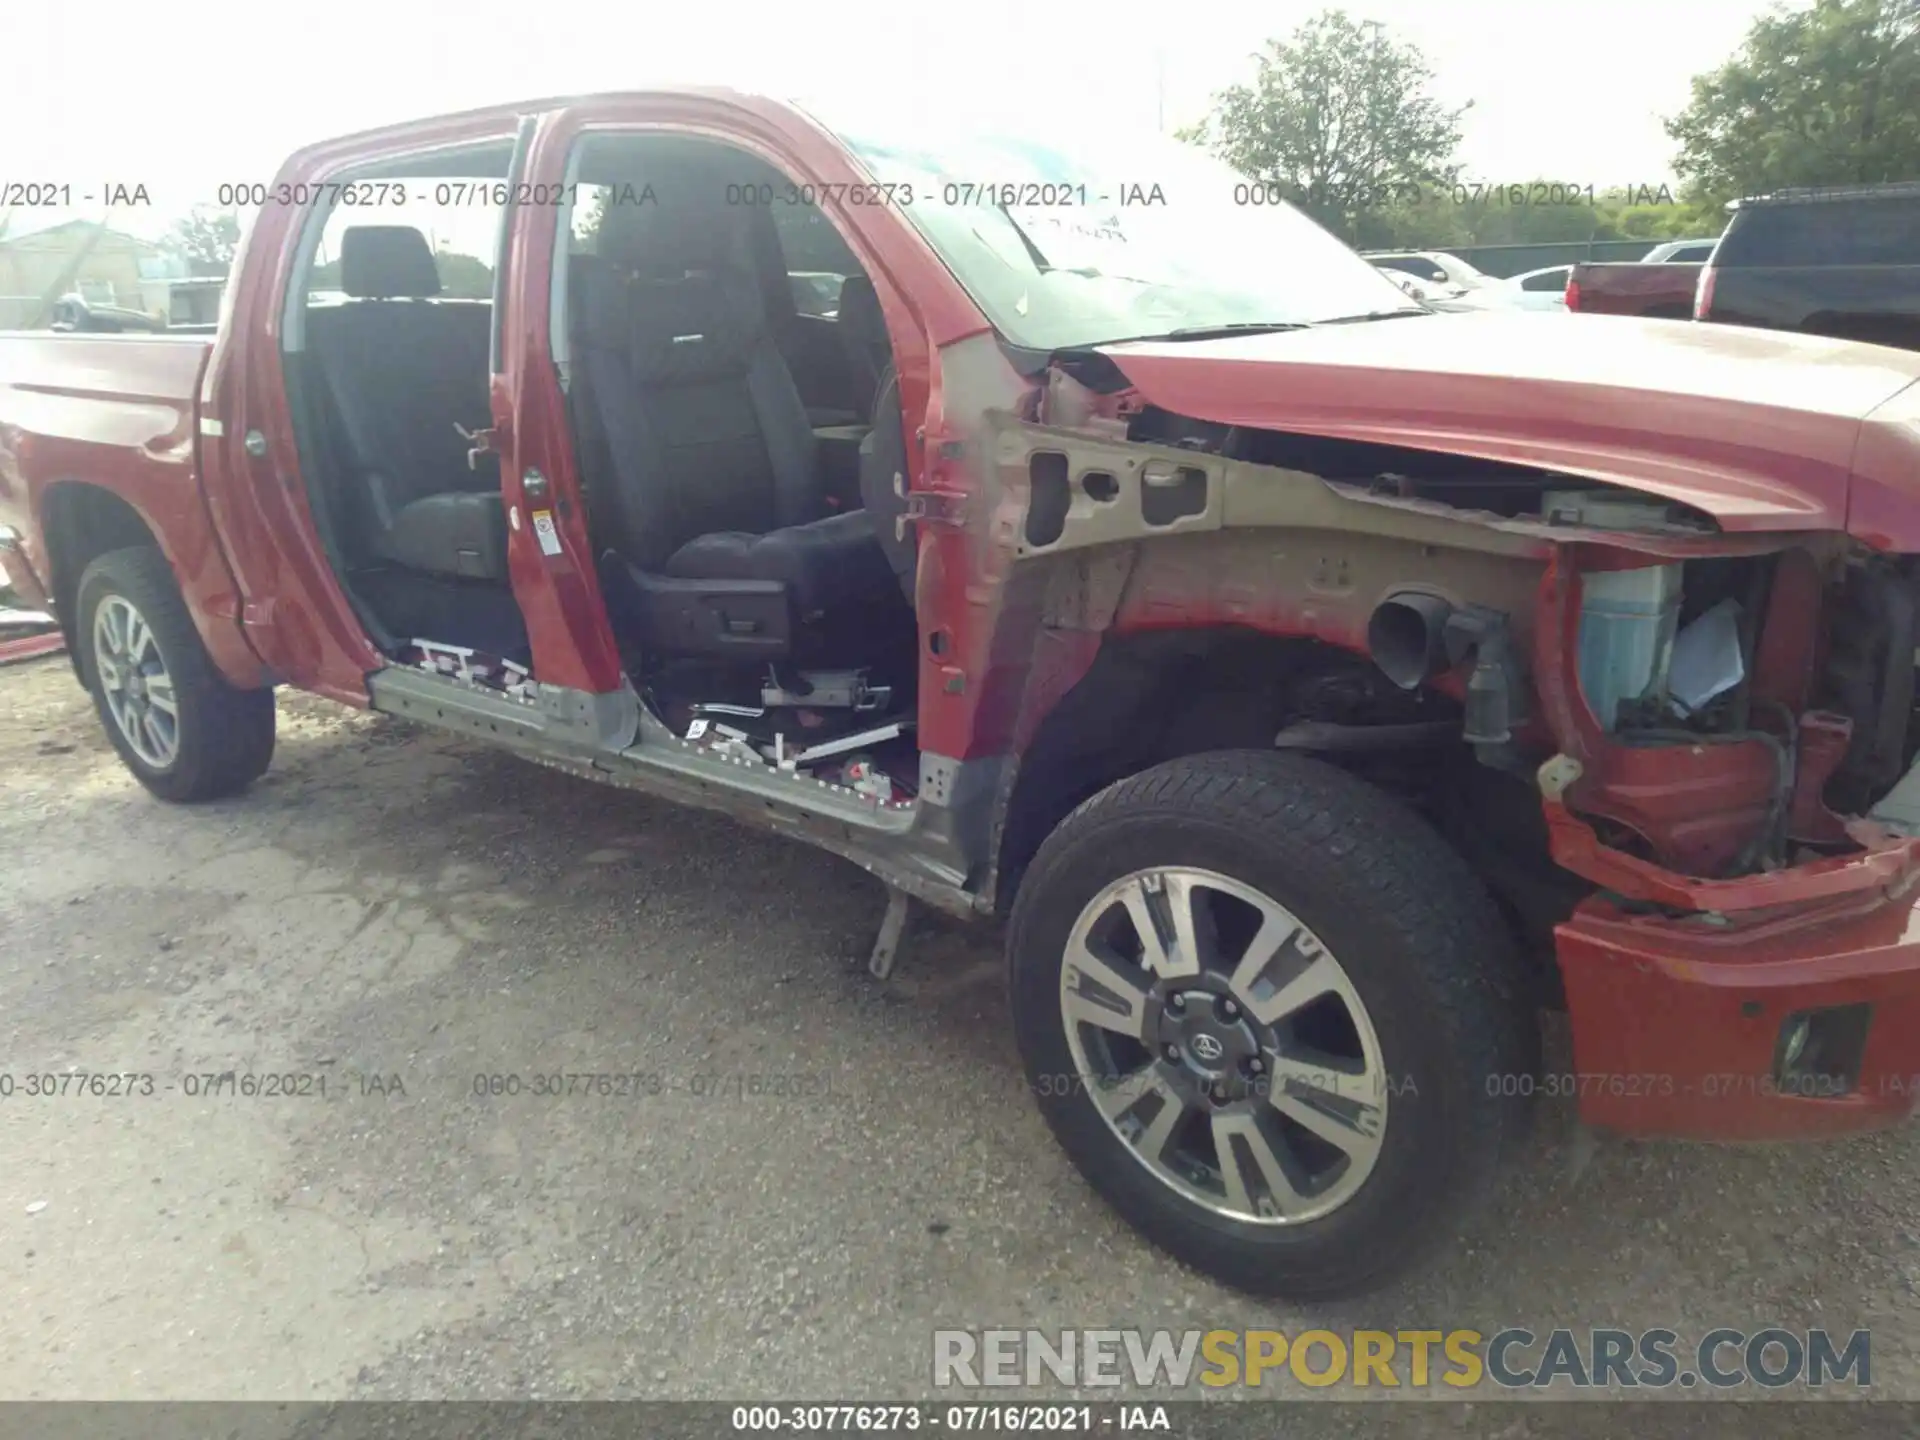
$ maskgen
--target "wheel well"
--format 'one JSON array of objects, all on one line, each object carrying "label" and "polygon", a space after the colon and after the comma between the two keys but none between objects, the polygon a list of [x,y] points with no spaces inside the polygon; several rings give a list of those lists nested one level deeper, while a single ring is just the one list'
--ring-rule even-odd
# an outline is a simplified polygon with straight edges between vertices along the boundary
[{"label": "wheel well", "polygon": [[[1047,714],[1023,756],[1004,814],[997,852],[995,899],[1001,914],[1009,912],[1024,873],[1046,838],[1081,802],[1118,781],[1169,760],[1210,751],[1271,748],[1277,733],[1296,720],[1319,719],[1352,726],[1460,719],[1459,707],[1444,695],[1400,692],[1367,657],[1326,642],[1221,627],[1143,632],[1106,640],[1084,678]],[[1321,757],[1404,799],[1426,815],[1492,889],[1524,947],[1541,959],[1551,955],[1551,929],[1589,888],[1551,862],[1538,796],[1524,779],[1481,765],[1463,741],[1435,747],[1329,753]]]},{"label": "wheel well", "polygon": [[1268,747],[1288,715],[1294,691],[1303,678],[1373,668],[1365,658],[1318,640],[1279,638],[1251,630],[1217,627],[1148,631],[1106,640],[1086,674],[1045,717],[1024,754],[1004,818],[998,849],[997,892],[1000,909],[1008,909],[1024,871],[1045,838],[1076,806],[1108,785],[1164,761],[1210,750]]},{"label": "wheel well", "polygon": [[80,577],[96,558],[111,551],[137,546],[158,546],[153,533],[135,509],[126,500],[99,486],[84,482],[60,482],[48,487],[41,504],[41,519],[50,571],[48,583],[74,671],[84,684],[83,647],[78,643],[76,605]]}]

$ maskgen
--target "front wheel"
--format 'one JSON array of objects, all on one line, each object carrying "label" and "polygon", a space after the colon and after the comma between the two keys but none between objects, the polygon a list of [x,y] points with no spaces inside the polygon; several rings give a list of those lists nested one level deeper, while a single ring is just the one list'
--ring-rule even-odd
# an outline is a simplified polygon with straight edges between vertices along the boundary
[{"label": "front wheel", "polygon": [[1513,944],[1493,903],[1462,860],[1418,817],[1375,789],[1323,763],[1270,752],[1221,752],[1176,760],[1114,785],[1079,807],[1044,844],[1020,887],[1008,935],[1015,1024],[1029,1081],[1051,1128],[1090,1183],[1146,1236],[1197,1268],[1247,1291],[1304,1300],[1346,1296],[1382,1285],[1437,1248],[1492,1179],[1538,1047]]},{"label": "front wheel", "polygon": [[274,746],[275,710],[272,690],[239,690],[228,684],[215,668],[195,628],[166,559],[155,548],[137,547],[102,554],[85,570],[78,585],[75,628],[85,678],[110,741],[130,771],[149,791],[169,801],[190,802],[222,797],[243,789],[267,769]]}]

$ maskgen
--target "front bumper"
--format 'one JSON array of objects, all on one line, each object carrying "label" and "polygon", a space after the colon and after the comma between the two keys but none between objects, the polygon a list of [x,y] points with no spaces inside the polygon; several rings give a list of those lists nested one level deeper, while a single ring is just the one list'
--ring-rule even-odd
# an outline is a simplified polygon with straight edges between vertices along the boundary
[{"label": "front bumper", "polygon": [[[1840,1135],[1895,1124],[1910,1116],[1920,1095],[1920,893],[1909,876],[1892,891],[1838,898],[1820,905],[1720,917],[1635,915],[1601,898],[1588,899],[1555,933],[1573,1035],[1574,1075],[1544,1077],[1549,1089],[1578,1096],[1581,1118],[1591,1125],[1626,1134],[1720,1140],[1776,1140]],[[1840,1017],[1843,1028],[1866,1024],[1846,1081],[1810,1080],[1783,1068],[1783,1026],[1809,1014]]]}]

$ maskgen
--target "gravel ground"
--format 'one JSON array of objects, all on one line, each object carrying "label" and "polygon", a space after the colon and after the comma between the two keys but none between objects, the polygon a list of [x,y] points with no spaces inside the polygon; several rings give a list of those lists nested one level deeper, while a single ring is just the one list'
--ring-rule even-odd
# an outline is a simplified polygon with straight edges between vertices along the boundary
[{"label": "gravel ground", "polygon": [[[1262,1304],[1200,1279],[1140,1242],[1088,1192],[1052,1144],[1019,1081],[993,934],[932,925],[883,987],[863,972],[883,895],[864,873],[828,855],[376,717],[288,696],[274,769],[244,798],[195,809],[160,805],[122,771],[62,658],[0,671],[0,1073],[82,1070],[153,1075],[153,1096],[0,1099],[0,1398],[366,1399],[464,1397],[897,1398],[926,1395],[935,1327],[1505,1327],[1871,1327],[1876,1394],[1920,1398],[1914,1295],[1920,1272],[1920,1142],[1911,1130],[1826,1146],[1737,1150],[1590,1142],[1555,1108],[1469,1244],[1396,1291],[1330,1310]],[[628,1073],[634,1096],[479,1097],[476,1075]],[[188,1095],[189,1075],[222,1071],[326,1077],[326,1096]],[[741,1094],[753,1075],[796,1082],[801,1094]]]}]

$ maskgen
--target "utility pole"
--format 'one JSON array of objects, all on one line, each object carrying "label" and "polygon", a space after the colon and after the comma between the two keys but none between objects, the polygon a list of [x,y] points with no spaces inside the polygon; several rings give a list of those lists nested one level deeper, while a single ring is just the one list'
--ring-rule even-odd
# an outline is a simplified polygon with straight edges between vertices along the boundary
[{"label": "utility pole", "polygon": [[50,322],[54,306],[76,283],[82,269],[108,231],[104,219],[94,223],[74,253],[63,266],[56,280],[44,291],[26,328],[37,329]]}]

